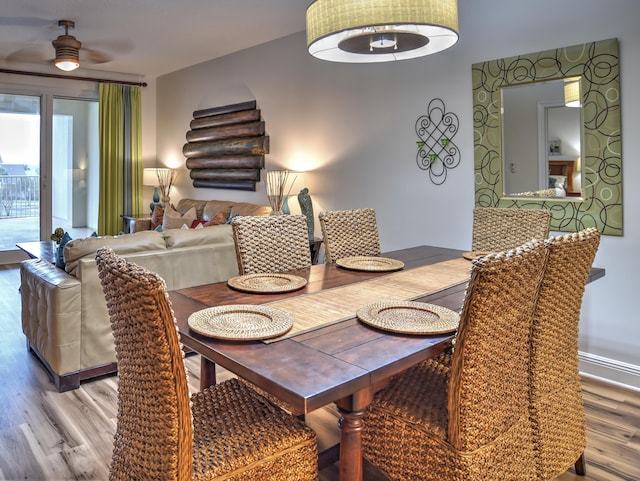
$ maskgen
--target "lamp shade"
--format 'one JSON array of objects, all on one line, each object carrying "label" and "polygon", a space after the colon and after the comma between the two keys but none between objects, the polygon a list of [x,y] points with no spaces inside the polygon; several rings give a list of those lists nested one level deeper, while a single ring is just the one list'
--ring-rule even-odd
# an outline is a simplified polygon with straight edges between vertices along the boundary
[{"label": "lamp shade", "polygon": [[159,186],[159,180],[157,174],[157,168],[143,168],[143,185],[148,186]]},{"label": "lamp shade", "polygon": [[389,61],[412,58],[436,53],[454,45],[458,39],[458,13],[457,0],[316,0],[308,7],[306,16],[308,52],[319,59],[340,62],[364,63]]},{"label": "lamp shade", "polygon": [[564,92],[565,106],[570,107],[581,107],[580,94],[580,81],[573,81],[571,82],[566,82],[564,85]]}]

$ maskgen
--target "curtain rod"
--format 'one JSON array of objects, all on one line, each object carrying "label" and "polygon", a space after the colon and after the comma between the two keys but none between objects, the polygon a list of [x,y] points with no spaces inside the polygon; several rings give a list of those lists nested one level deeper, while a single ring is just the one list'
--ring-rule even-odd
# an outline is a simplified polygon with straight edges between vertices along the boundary
[{"label": "curtain rod", "polygon": [[102,83],[106,83],[135,86],[146,87],[148,83],[144,82],[138,82],[114,80],[99,78],[85,77],[73,76],[58,74],[44,73],[23,71],[0,68],[0,73],[4,73],[51,78],[70,80],[93,81]]}]

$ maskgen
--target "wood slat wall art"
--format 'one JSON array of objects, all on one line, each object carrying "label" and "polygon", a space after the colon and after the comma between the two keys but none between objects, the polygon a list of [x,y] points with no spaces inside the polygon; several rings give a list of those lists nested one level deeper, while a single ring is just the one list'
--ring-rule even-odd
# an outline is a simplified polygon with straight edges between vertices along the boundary
[{"label": "wood slat wall art", "polygon": [[186,166],[189,170],[194,187],[248,190],[256,191],[256,183],[260,181],[260,172],[264,165],[264,155],[269,153],[269,138],[265,133],[265,122],[261,120],[261,114],[255,100],[230,105],[195,111],[186,136],[187,142],[183,147],[183,154],[186,158]]}]

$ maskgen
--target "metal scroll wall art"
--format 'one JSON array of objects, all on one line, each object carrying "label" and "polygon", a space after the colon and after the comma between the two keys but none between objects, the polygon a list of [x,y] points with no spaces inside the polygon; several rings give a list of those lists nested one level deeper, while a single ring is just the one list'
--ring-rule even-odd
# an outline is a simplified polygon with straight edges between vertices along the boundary
[{"label": "metal scroll wall art", "polygon": [[418,149],[416,160],[420,168],[428,171],[430,180],[436,185],[440,185],[445,182],[448,170],[457,167],[460,162],[460,151],[452,140],[459,128],[459,120],[456,114],[446,111],[444,102],[436,97],[428,103],[428,113],[418,118],[415,125],[416,133],[420,139],[417,143]]},{"label": "metal scroll wall art", "polygon": [[187,142],[183,147],[183,155],[187,158],[186,163],[194,187],[246,190],[256,191],[256,183],[260,181],[260,172],[264,165],[264,157],[269,151],[269,138],[265,133],[265,122],[261,120],[261,112],[256,107],[256,101],[247,102],[195,111],[186,136]]}]

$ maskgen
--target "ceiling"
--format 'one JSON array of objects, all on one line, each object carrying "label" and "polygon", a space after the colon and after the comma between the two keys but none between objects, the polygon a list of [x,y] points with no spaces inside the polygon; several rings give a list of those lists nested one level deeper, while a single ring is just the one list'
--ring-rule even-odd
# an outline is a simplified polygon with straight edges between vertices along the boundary
[{"label": "ceiling", "polygon": [[154,77],[276,39],[305,29],[305,12],[310,0],[60,0],[0,0],[0,68],[63,73],[53,66],[54,50],[50,42],[65,31],[58,26],[58,19],[72,20],[77,25],[69,33],[83,43],[80,54],[81,69],[132,74]]}]

